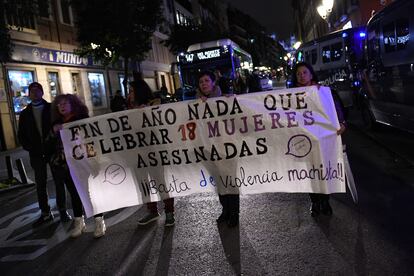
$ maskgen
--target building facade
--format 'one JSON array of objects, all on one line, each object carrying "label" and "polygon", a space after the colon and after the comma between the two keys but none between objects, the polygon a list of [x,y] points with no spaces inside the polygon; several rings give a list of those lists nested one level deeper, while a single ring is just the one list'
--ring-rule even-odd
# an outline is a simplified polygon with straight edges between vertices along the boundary
[{"label": "building facade", "polygon": [[[58,95],[64,93],[77,94],[88,107],[92,116],[104,114],[109,112],[109,102],[116,90],[120,90],[126,96],[122,83],[126,77],[123,72],[122,65],[105,67],[89,58],[81,58],[73,52],[77,47],[75,24],[76,15],[69,4],[69,0],[49,0],[48,6],[39,11],[39,16],[28,19],[6,14],[7,24],[12,27],[11,38],[15,47],[10,61],[1,66],[0,75],[0,117],[1,121],[0,142],[0,150],[4,151],[18,147],[17,134],[19,115],[29,102],[28,93],[28,85],[34,81],[41,83],[44,89],[44,99],[50,102]],[[148,53],[147,58],[140,66],[144,79],[154,91],[159,90],[164,85],[171,94],[175,91],[171,74],[171,64],[175,58],[161,42],[168,37],[164,34],[169,30],[161,26],[154,34],[152,40],[152,50]],[[170,16],[167,6],[169,0],[164,0],[164,9],[165,17]],[[132,80],[132,75],[127,77]]]},{"label": "building facade", "polygon": [[294,32],[299,41],[306,42],[320,37],[328,33],[345,28],[357,27],[366,25],[373,13],[377,12],[390,3],[393,0],[335,0],[331,12],[327,14],[327,16],[324,20],[318,13],[316,8],[322,4],[322,0],[292,0],[292,4],[294,11],[294,20],[295,24],[294,28]]}]

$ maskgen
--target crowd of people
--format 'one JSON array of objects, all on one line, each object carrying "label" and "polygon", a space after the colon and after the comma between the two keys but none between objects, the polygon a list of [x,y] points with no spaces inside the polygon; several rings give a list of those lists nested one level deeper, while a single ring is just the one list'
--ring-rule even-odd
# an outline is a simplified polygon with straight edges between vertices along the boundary
[{"label": "crowd of people", "polygon": [[[30,163],[34,171],[38,202],[41,213],[33,225],[35,227],[55,219],[48,202],[47,179],[47,165],[50,166],[56,190],[56,203],[62,222],[68,222],[73,219],[67,210],[66,199],[66,189],[69,193],[74,216],[71,236],[75,238],[81,235],[86,230],[82,202],[68,168],[63,149],[63,145],[59,134],[63,124],[89,117],[88,107],[75,95],[71,94],[58,95],[51,104],[43,99],[43,89],[41,83],[34,82],[29,85],[29,96],[32,102],[20,113],[18,137],[23,148],[29,153]],[[161,103],[154,95],[147,83],[142,78],[129,83],[129,93],[126,99],[117,91],[111,102],[110,108],[113,112],[144,107]],[[218,69],[214,72],[208,71],[201,72],[198,77],[198,87],[196,91],[196,98],[204,101],[213,98],[231,94],[228,88],[228,84]],[[240,201],[239,194],[223,194],[219,193],[219,201],[222,207],[221,215],[217,218],[217,223],[225,223],[230,227],[235,227],[239,224]],[[318,79],[312,67],[306,63],[298,63],[293,70],[293,87],[301,87],[318,85]],[[321,213],[325,215],[332,215],[333,211],[329,201],[329,195],[313,193],[309,194],[311,202],[310,215],[316,217]],[[147,206],[148,212],[144,217],[138,220],[138,225],[145,225],[156,220],[161,217],[157,202],[149,202]],[[165,226],[171,226],[175,225],[174,210],[174,198],[165,198],[163,202],[166,216]],[[336,134],[341,135],[347,129],[339,97],[333,91],[333,96],[340,126]],[[94,237],[98,238],[105,235],[106,229],[103,214],[94,215],[95,221]],[[234,83],[241,91],[247,88],[246,83],[239,73]]]}]

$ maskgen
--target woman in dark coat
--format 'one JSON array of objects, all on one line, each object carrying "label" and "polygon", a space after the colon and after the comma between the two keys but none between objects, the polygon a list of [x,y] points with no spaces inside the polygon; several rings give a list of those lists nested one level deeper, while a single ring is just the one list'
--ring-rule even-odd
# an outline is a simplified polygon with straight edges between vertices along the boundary
[{"label": "woman in dark coat", "polygon": [[[304,62],[296,64],[293,70],[292,79],[293,87],[302,87],[315,85],[319,86],[317,77],[311,65]],[[332,208],[329,202],[329,194],[309,193],[311,201],[310,213],[312,217],[316,217],[321,213],[327,215],[332,215]],[[339,122],[340,122],[340,128],[337,132],[338,136],[339,135],[343,134],[346,128],[346,123],[345,121],[343,108],[339,96],[333,91],[332,93]]]}]

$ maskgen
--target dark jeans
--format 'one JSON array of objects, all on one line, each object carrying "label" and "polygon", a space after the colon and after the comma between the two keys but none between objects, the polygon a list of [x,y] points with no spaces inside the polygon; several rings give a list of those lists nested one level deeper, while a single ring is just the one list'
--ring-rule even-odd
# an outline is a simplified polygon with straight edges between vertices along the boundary
[{"label": "dark jeans", "polygon": [[222,206],[223,210],[222,209],[223,214],[228,215],[238,215],[240,211],[240,198],[238,194],[230,194],[226,195],[219,195],[219,200]]},{"label": "dark jeans", "polygon": [[[163,200],[165,207],[164,206],[165,210],[166,213],[170,213],[174,212],[174,198],[170,198]],[[147,207],[151,213],[158,213],[157,202],[149,202],[151,203],[147,203]]]},{"label": "dark jeans", "polygon": [[69,193],[71,198],[73,211],[75,217],[81,217],[83,214],[83,207],[82,203],[71,176],[69,170],[66,168],[56,167],[52,167],[52,172],[56,187],[56,200],[59,211],[66,211],[66,193],[65,186]]},{"label": "dark jeans", "polygon": [[329,201],[329,194],[310,193],[309,194],[310,198],[312,203],[319,203],[323,201]]},{"label": "dark jeans", "polygon": [[39,206],[40,209],[43,214],[51,212],[50,211],[50,207],[48,203],[47,180],[47,165],[48,163],[44,157],[38,156],[34,156],[30,155],[30,163],[32,168],[33,168],[35,176],[36,188]]}]

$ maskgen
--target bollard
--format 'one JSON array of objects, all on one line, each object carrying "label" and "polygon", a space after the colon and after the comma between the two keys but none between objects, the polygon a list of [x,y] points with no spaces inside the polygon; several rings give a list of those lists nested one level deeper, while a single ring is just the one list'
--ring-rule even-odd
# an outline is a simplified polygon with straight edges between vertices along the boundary
[{"label": "bollard", "polygon": [[19,174],[21,179],[21,183],[23,184],[27,184],[27,176],[22,159],[20,158],[16,160],[16,163]]},{"label": "bollard", "polygon": [[7,168],[8,179],[13,179],[14,175],[13,176],[12,164],[11,157],[9,156],[5,156],[6,160],[6,164]]}]

